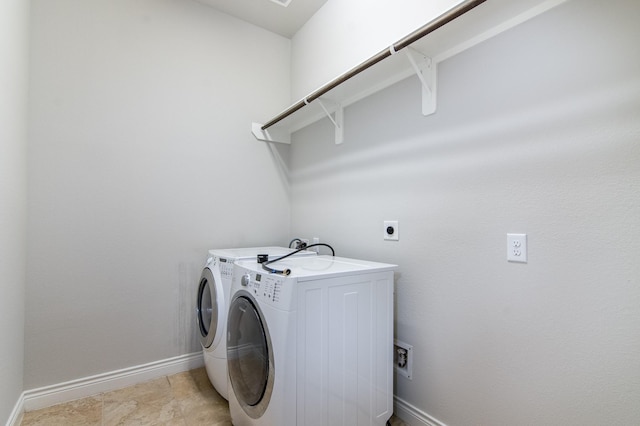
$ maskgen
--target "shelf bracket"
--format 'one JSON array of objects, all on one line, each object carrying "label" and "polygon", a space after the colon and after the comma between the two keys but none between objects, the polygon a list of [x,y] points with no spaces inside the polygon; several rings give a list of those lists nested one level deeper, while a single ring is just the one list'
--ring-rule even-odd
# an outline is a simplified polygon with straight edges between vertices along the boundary
[{"label": "shelf bracket", "polygon": [[262,129],[263,124],[254,122],[252,124],[252,133],[256,139],[266,142],[272,142],[284,144],[291,144],[291,136],[288,132],[273,128],[266,129]]},{"label": "shelf bracket", "polygon": [[436,73],[437,67],[434,61],[426,55],[409,46],[406,49],[407,56],[415,72],[422,84],[422,114],[425,116],[435,113],[436,109]]},{"label": "shelf bracket", "polygon": [[331,103],[334,110],[333,117],[323,102],[323,99],[319,98],[318,97],[317,101],[327,116],[334,125],[335,127],[335,145],[342,144],[344,140],[344,127],[343,129],[344,121],[343,108],[341,104],[330,101],[324,98],[324,102],[328,102]]}]

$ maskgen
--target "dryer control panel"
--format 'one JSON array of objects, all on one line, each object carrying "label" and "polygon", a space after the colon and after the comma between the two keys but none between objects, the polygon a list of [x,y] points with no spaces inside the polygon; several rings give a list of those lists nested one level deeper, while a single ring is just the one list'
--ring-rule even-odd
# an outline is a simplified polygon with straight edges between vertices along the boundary
[{"label": "dryer control panel", "polygon": [[244,270],[240,275],[240,287],[252,294],[259,302],[268,304],[278,308],[286,310],[290,308],[293,299],[295,286],[285,277],[280,276],[267,273],[261,273],[253,271],[248,271]]},{"label": "dryer control panel", "polygon": [[218,265],[222,279],[231,280],[233,275],[234,260],[222,257],[214,259]]}]

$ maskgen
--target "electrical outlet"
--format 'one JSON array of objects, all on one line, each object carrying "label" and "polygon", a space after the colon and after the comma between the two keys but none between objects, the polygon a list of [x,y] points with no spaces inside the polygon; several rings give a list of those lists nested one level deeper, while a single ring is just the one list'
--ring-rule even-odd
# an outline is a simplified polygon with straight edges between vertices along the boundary
[{"label": "electrical outlet", "polygon": [[412,379],[413,349],[412,345],[396,340],[394,342],[394,370],[398,373],[410,380]]},{"label": "electrical outlet", "polygon": [[507,261],[514,262],[527,263],[527,234],[507,234]]},{"label": "electrical outlet", "polygon": [[309,239],[305,239],[303,238],[297,247],[297,248],[301,248],[306,247],[309,245]]},{"label": "electrical outlet", "polygon": [[384,240],[397,241],[399,240],[399,226],[398,221],[384,221],[383,224]]}]

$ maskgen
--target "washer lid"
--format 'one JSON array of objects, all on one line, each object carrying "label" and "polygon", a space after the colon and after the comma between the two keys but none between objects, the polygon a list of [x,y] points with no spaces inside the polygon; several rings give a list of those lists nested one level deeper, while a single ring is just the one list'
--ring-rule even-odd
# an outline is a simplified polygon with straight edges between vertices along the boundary
[{"label": "washer lid", "polygon": [[[294,278],[298,281],[306,281],[320,277],[325,278],[336,276],[343,276],[371,272],[375,272],[392,271],[397,269],[397,265],[324,255],[309,257],[291,257],[272,264],[273,268],[281,270],[287,268],[291,270],[291,274],[286,278]],[[269,274],[261,268],[263,267],[254,261],[237,261],[238,266],[264,274]]]}]

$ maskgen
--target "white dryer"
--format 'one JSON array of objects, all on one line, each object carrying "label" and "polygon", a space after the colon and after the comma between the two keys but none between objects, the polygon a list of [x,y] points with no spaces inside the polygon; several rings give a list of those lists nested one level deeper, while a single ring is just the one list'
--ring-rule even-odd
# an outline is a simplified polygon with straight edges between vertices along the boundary
[{"label": "white dryer", "polygon": [[229,404],[232,421],[235,426],[274,426],[384,425],[393,414],[393,273],[396,265],[327,256],[308,258],[290,258],[268,266],[291,274],[287,275],[267,272],[258,262],[240,261],[235,264],[228,318],[227,355],[229,382]]},{"label": "white dryer", "polygon": [[[211,382],[220,395],[228,400],[228,386],[226,352],[226,323],[231,282],[233,273],[233,265],[236,260],[245,259],[256,259],[257,254],[266,254],[272,259],[293,252],[293,249],[282,247],[255,247],[251,248],[218,249],[209,250],[209,256],[202,272],[198,287],[196,312],[201,346],[202,346],[206,371]],[[293,256],[316,256],[314,251],[301,251]]]}]

